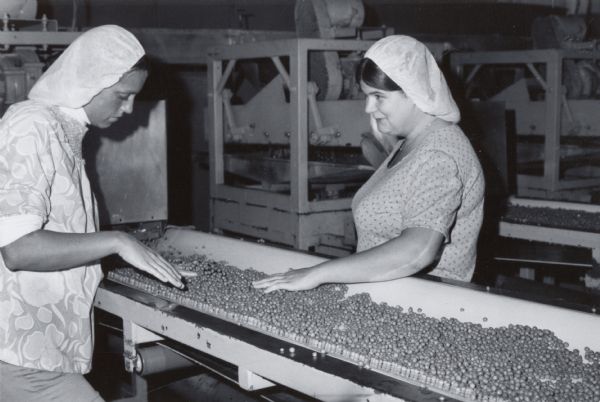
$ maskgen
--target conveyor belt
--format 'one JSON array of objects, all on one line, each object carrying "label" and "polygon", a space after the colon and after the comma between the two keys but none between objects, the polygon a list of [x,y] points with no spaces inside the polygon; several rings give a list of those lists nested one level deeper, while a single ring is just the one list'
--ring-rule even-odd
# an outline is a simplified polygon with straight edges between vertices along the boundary
[{"label": "conveyor belt", "polygon": [[581,247],[591,249],[593,262],[600,265],[600,205],[562,202],[531,199],[511,198],[499,225],[499,235],[506,237],[568,246]]},{"label": "conveyor belt", "polygon": [[[493,337],[498,335],[511,336],[512,331],[503,326],[528,323],[532,325],[543,324],[540,328],[550,328],[562,337],[563,341],[550,341],[562,348],[564,340],[571,343],[570,349],[590,346],[594,350],[598,350],[597,340],[588,336],[600,323],[597,316],[544,307],[533,303],[519,302],[489,294],[463,289],[449,288],[443,284],[428,283],[418,280],[407,279],[393,283],[350,286],[349,297],[358,297],[358,290],[367,291],[378,301],[384,300],[392,305],[412,306],[419,314],[428,312],[433,316],[451,318],[458,316],[461,320],[455,322],[457,326]],[[167,235],[164,243],[165,249],[183,249],[185,255],[200,251],[215,256],[227,255],[229,260],[238,261],[245,268],[255,263],[268,272],[272,266],[283,268],[281,258],[286,258],[286,264],[291,262],[306,266],[318,259],[308,256],[304,257],[300,254],[246,243],[205,234],[187,233],[177,231]],[[335,344],[325,344],[328,358],[344,361],[362,374],[358,378],[360,386],[368,386],[361,382],[364,374],[372,372],[386,376],[393,382],[407,382],[417,386],[422,385],[439,394],[463,400],[506,400],[508,396],[503,394],[483,396],[479,390],[460,388],[461,379],[456,379],[456,385],[428,376],[424,371],[405,366],[396,366],[377,359],[370,359],[359,350],[352,354],[339,349]],[[218,299],[196,301],[186,300],[186,296],[173,289],[161,288],[151,284],[145,291],[171,299],[177,303],[168,303],[169,309],[182,307],[179,304],[187,304],[197,309],[203,309],[220,316],[220,320],[231,320],[237,328],[239,323],[257,332],[268,332],[262,336],[295,345],[296,349],[310,351],[310,358],[316,351],[316,356],[320,356],[320,345],[303,336],[298,336],[285,330],[262,325],[256,321],[248,320],[246,315],[227,314],[223,305],[207,310],[206,303],[220,304]],[[120,278],[125,281],[132,277],[131,284],[140,286],[140,278],[128,274]],[[535,335],[537,330],[532,329],[525,331],[535,337],[552,335],[549,331],[542,331],[539,335]],[[427,339],[435,335],[436,323],[427,334],[421,334],[418,338]],[[208,281],[214,266],[201,274]],[[426,346],[435,350],[438,345],[434,342]],[[244,335],[232,334],[235,339],[244,339]],[[468,376],[468,372],[457,366],[458,371]],[[423,355],[415,354],[419,360],[426,358],[427,354]],[[498,360],[506,359],[508,355],[499,354]],[[289,348],[283,347],[283,354],[289,354]],[[553,318],[555,322],[544,320],[544,316]],[[124,311],[120,314],[131,315],[131,311]],[[356,313],[360,316],[368,318],[368,314]],[[467,324],[474,319],[479,324]],[[485,378],[485,374],[477,374],[478,378]],[[159,319],[164,320],[165,316],[158,314]],[[401,286],[404,284],[413,285],[408,288]],[[478,356],[475,348],[472,357]],[[341,372],[334,375],[344,378]],[[480,316],[478,310],[482,311],[486,315]],[[456,339],[446,346],[451,345],[461,338]],[[405,328],[398,327],[398,334]],[[406,325],[412,325],[412,317]],[[411,343],[411,338],[402,342]],[[509,310],[511,315],[502,314]],[[444,300],[442,304],[435,299]],[[149,319],[150,324],[157,321]],[[474,382],[475,388],[481,386]],[[294,387],[293,381],[288,386]],[[464,334],[465,340],[470,336]],[[303,299],[295,299],[298,303]],[[433,355],[428,359],[436,359]],[[329,374],[324,370],[323,375]],[[296,294],[288,296],[294,298]],[[379,392],[379,388],[372,388]],[[146,328],[148,324],[141,325]]]},{"label": "conveyor belt", "polygon": [[594,233],[600,234],[600,214],[596,213],[579,210],[573,210],[558,208],[533,207],[516,205],[508,205],[506,212],[503,216],[503,221],[511,223],[563,229]]},{"label": "conveyor belt", "polygon": [[394,378],[321,353],[314,355],[313,350],[285,340],[262,333],[163,299],[112,281],[104,281],[98,293],[95,306],[155,332],[161,336],[174,340],[202,353],[207,353],[225,361],[264,373],[257,365],[268,371],[276,371],[270,378],[299,391],[323,400],[350,401],[354,400],[387,401],[398,400],[427,401],[453,401],[457,399],[441,396],[428,389],[398,380]]}]

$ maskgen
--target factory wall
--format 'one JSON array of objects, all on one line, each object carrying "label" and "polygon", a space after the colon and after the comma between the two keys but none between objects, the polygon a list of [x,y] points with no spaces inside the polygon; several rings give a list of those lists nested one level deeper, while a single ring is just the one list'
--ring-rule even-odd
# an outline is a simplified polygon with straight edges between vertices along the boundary
[{"label": "factory wall", "polygon": [[[61,25],[67,27],[74,25],[80,27],[112,23],[133,27],[146,27],[188,29],[203,28],[222,28],[294,31],[294,0],[246,0],[228,1],[202,0],[198,1],[182,0],[112,0],[74,1],[78,5],[74,13],[72,0],[39,0],[38,15],[44,13],[50,18],[59,20]],[[400,33],[457,34],[529,35],[531,20],[537,16],[551,13],[563,14],[567,11],[564,7],[540,4],[527,5],[512,3],[476,1],[425,1],[363,0],[365,7],[365,25],[384,25],[393,27]]]}]

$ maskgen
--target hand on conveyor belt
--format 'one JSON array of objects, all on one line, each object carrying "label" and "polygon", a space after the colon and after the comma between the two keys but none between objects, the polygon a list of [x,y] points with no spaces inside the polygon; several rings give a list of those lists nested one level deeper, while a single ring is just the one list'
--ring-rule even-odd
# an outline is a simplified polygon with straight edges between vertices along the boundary
[{"label": "hand on conveyor belt", "polygon": [[315,267],[307,267],[309,268],[291,269],[284,273],[275,274],[261,280],[255,281],[254,280],[253,285],[255,288],[262,289],[267,293],[277,290],[282,290],[295,291],[312,289],[318,286],[322,283],[317,276]]},{"label": "hand on conveyor belt", "polygon": [[118,245],[118,249],[117,254],[127,262],[136,268],[146,272],[150,274],[163,282],[167,282],[181,289],[185,289],[182,274],[178,271],[158,253],[145,245],[132,236],[124,233]]}]

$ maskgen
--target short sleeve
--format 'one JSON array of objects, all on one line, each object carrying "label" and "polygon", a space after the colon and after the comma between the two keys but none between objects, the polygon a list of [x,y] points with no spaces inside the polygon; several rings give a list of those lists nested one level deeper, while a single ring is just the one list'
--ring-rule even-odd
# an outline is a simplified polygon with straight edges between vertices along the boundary
[{"label": "short sleeve", "polygon": [[19,113],[10,115],[4,119],[0,125],[0,217],[19,215],[36,215],[46,219],[50,210],[50,195],[52,179],[55,171],[48,132],[50,125],[27,113]]},{"label": "short sleeve", "polygon": [[3,247],[24,236],[42,227],[43,222],[40,216],[36,215],[11,215],[13,216],[0,217],[0,247]]},{"label": "short sleeve", "polygon": [[461,202],[462,184],[456,163],[450,156],[441,151],[428,151],[419,155],[419,159],[414,163],[415,167],[410,186],[412,190],[405,206],[405,227],[418,227],[431,229],[439,232],[444,235],[446,242],[450,242],[450,230],[455,221],[457,212]]}]

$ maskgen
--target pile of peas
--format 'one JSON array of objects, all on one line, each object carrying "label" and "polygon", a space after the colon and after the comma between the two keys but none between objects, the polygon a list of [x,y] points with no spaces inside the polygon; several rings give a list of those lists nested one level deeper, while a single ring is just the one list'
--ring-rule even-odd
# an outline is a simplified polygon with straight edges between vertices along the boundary
[{"label": "pile of peas", "polygon": [[253,287],[252,282],[266,275],[251,268],[244,270],[197,255],[186,257],[166,255],[167,259],[178,268],[197,272],[199,276],[188,279],[187,290],[175,289],[130,268],[116,269],[108,275],[113,280],[206,313],[212,314],[245,326],[304,345],[314,350],[343,358],[367,369],[375,370],[474,401],[589,401],[600,402],[600,352],[589,350],[570,350],[567,344],[548,330],[522,325],[493,328],[449,318],[438,319],[427,316],[420,311],[373,302],[367,293],[346,296],[346,285],[327,284],[313,290],[298,292],[277,291],[267,294]]},{"label": "pile of peas", "polygon": [[507,222],[520,224],[576,230],[589,232],[600,233],[600,214],[590,212],[574,210],[519,206],[513,205],[509,205],[503,215],[502,219]]}]

